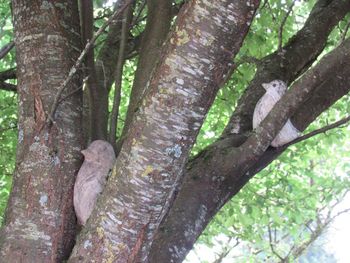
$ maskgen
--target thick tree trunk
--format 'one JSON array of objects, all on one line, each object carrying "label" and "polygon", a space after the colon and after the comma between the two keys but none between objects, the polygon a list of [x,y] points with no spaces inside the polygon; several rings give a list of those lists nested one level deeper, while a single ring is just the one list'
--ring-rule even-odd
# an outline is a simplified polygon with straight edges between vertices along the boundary
[{"label": "thick tree trunk", "polygon": [[[194,142],[206,114],[215,96],[219,86],[232,68],[232,57],[237,53],[248,30],[259,1],[239,2],[228,0],[219,2],[199,1],[190,1],[182,9],[177,19],[176,28],[167,43],[159,64],[155,70],[144,101],[136,115],[117,161],[115,169],[87,225],[79,239],[69,262],[87,262],[108,260],[114,262],[146,262],[154,234],[172,201],[174,191],[181,181],[181,174],[190,149]],[[108,248],[108,253],[103,252]]]},{"label": "thick tree trunk", "polygon": [[[14,175],[13,186],[6,214],[5,224],[1,234],[0,244],[1,258],[7,262],[60,262],[68,256],[74,243],[76,221],[72,201],[72,195],[74,180],[81,163],[81,156],[79,152],[81,148],[80,136],[81,132],[81,92],[77,92],[63,100],[59,105],[52,125],[46,125],[47,114],[50,110],[58,90],[78,56],[81,48],[77,1],[39,1],[13,0],[12,4],[15,30],[15,41],[17,53],[17,68],[19,101],[18,144],[16,170]],[[63,97],[79,87],[80,81],[77,76],[68,86]]]}]

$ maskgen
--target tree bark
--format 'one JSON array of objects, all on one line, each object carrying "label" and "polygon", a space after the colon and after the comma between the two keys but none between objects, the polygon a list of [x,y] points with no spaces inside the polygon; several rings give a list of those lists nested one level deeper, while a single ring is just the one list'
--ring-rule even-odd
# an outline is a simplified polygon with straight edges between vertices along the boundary
[{"label": "tree bark", "polygon": [[172,1],[168,0],[147,0],[148,11],[147,22],[141,42],[140,54],[134,81],[130,97],[130,100],[122,134],[123,138],[127,133],[134,114],[137,109],[138,104],[140,104],[141,99],[147,87],[147,83],[150,79],[151,74],[159,57],[162,46],[169,32],[172,15]]},{"label": "tree bark", "polygon": [[[211,2],[207,1],[189,1],[181,10],[176,23],[176,28],[167,42],[164,52],[151,80],[145,99],[136,115],[117,161],[115,168],[107,186],[100,199],[99,203],[78,240],[69,262],[85,262],[109,260],[116,262],[146,262],[154,233],[172,201],[174,191],[181,181],[181,174],[190,149],[194,142],[208,109],[212,102],[220,85],[232,68],[232,59],[239,49],[258,5],[258,1],[239,3],[232,1]],[[103,253],[107,246],[109,253]]]},{"label": "tree bark", "polygon": [[[108,108],[107,104],[108,98],[108,92],[103,86],[99,86],[97,73],[96,72],[94,50],[92,47],[86,55],[85,64],[85,73],[88,78],[87,81],[87,93],[83,95],[87,97],[88,105],[87,110],[88,108],[88,119],[85,120],[88,125],[87,141],[102,140],[107,140],[107,134]],[[92,39],[93,35],[94,20],[93,9],[93,0],[81,0],[82,36],[84,46]]]},{"label": "tree bark", "polygon": [[[81,92],[77,92],[60,103],[55,115],[54,123],[50,127],[46,125],[46,118],[58,90],[78,56],[81,49],[78,14],[78,9],[76,1],[38,1],[12,0],[15,34],[15,40],[17,55],[17,66],[19,106],[17,163],[13,179],[13,186],[0,239],[0,245],[1,257],[8,262],[60,262],[68,256],[74,243],[76,231],[76,220],[72,202],[72,195],[74,180],[81,163],[81,156],[79,152],[81,148],[79,137],[81,133]],[[80,79],[78,75],[67,87],[66,95],[80,86]]]}]

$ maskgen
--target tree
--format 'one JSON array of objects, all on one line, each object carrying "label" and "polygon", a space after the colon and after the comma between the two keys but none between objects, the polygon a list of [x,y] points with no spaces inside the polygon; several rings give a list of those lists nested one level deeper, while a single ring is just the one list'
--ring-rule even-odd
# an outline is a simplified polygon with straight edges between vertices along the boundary
[{"label": "tree", "polygon": [[[280,1],[263,2],[257,14],[259,0],[239,1],[226,0],[220,1],[195,0],[184,3],[167,0],[130,1],[118,1],[106,22],[94,32],[94,15],[92,1],[80,1],[82,23],[80,32],[78,1],[34,1],[13,0],[12,5],[17,72],[14,77],[14,71],[0,73],[1,89],[17,91],[19,99],[18,130],[18,145],[13,183],[0,240],[1,255],[10,261],[31,262],[59,262],[69,258],[68,262],[181,262],[205,227],[221,207],[236,194],[252,177],[280,155],[290,144],[277,148],[268,146],[289,117],[297,129],[304,131],[313,120],[349,91],[350,40],[345,38],[348,28],[342,24],[344,41],[317,62],[318,57],[326,49],[328,35],[350,10],[350,2],[342,0],[318,0],[302,28],[287,41],[284,28],[298,23],[287,19],[295,2],[289,2],[287,10],[279,9]],[[79,151],[94,139],[109,140],[115,147],[117,159],[113,172],[88,222],[76,239],[77,229],[72,200],[74,180],[82,161]],[[254,77],[241,95],[222,135],[193,158],[189,159],[190,151],[220,87],[227,82],[225,90],[233,84],[229,82],[232,73],[238,67],[232,61],[240,50],[252,56],[257,65]],[[266,13],[271,12],[283,17],[278,25],[276,43],[270,42],[275,51],[260,57],[245,44],[259,28],[251,25],[252,21],[266,18]],[[255,105],[264,92],[261,84],[276,79],[282,80],[292,86],[256,130],[252,131],[252,116]],[[122,80],[128,72],[122,69],[136,53],[138,57],[129,104],[124,124],[120,123],[120,107],[123,99]],[[108,97],[114,85],[113,111],[108,115]],[[17,78],[17,87],[4,80]],[[7,54],[11,47],[10,43],[0,51]],[[338,123],[319,132],[346,122],[347,118]],[[101,44],[96,41],[100,34],[104,40]],[[87,90],[83,96],[82,87],[86,84]],[[174,15],[176,20],[171,28]]]}]

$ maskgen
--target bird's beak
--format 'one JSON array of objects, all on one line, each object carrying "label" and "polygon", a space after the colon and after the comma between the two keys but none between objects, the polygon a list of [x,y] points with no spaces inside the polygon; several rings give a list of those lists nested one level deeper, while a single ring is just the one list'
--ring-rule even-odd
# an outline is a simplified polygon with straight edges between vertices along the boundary
[{"label": "bird's beak", "polygon": [[267,83],[262,83],[262,87],[267,91],[269,86]]}]

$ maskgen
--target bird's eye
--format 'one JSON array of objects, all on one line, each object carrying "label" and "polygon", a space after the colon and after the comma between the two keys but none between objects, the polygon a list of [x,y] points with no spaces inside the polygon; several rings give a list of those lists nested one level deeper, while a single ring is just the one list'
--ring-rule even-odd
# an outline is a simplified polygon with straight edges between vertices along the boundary
[{"label": "bird's eye", "polygon": [[273,87],[276,87],[276,84],[273,84]]}]

